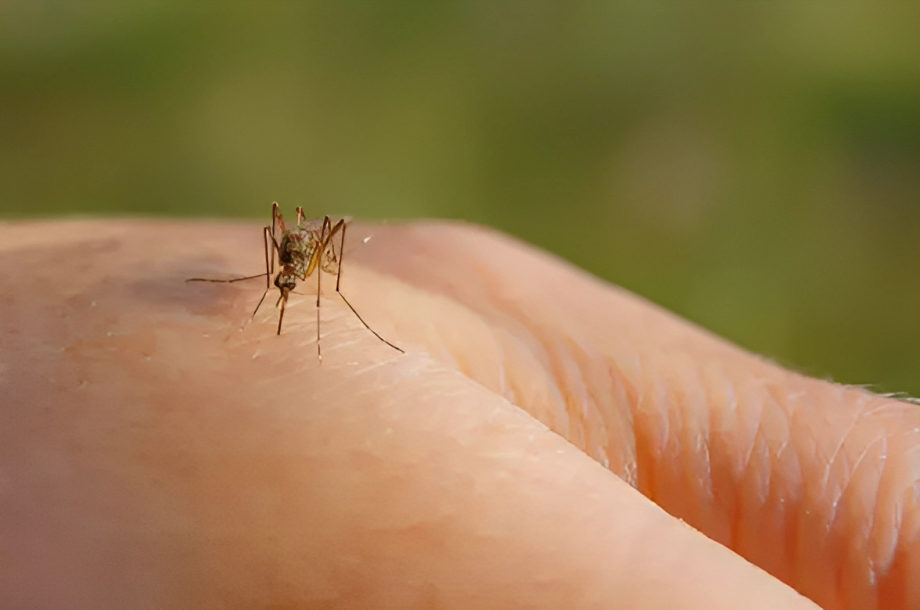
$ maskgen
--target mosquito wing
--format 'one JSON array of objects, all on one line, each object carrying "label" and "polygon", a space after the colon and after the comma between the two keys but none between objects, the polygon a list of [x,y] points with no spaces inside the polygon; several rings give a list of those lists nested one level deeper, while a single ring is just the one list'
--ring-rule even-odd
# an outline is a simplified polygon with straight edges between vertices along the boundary
[{"label": "mosquito wing", "polygon": [[[305,219],[301,225],[301,230],[315,235],[318,239],[321,235],[323,227],[324,218],[317,219]],[[336,225],[340,220],[344,220],[345,224],[350,224],[354,217],[347,216],[345,217],[329,217],[330,221],[330,228]]]}]

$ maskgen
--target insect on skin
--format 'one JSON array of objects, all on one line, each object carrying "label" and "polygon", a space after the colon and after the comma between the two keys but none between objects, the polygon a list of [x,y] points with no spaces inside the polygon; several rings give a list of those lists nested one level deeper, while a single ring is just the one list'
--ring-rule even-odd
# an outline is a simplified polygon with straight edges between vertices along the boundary
[{"label": "insect on skin", "polygon": [[[263,228],[266,273],[229,279],[189,278],[187,282],[205,282],[228,283],[266,277],[266,289],[252,314],[254,318],[269,291],[273,282],[281,293],[276,307],[280,304],[277,334],[280,335],[287,299],[299,281],[305,281],[315,272],[317,277],[317,356],[322,359],[320,336],[320,298],[323,272],[336,275],[336,291],[362,324],[380,340],[399,352],[404,353],[402,349],[385,339],[370,327],[340,291],[341,270],[344,250],[346,218],[333,223],[327,215],[321,220],[305,220],[301,206],[296,208],[297,225],[288,230],[276,201],[272,206],[272,224]],[[338,252],[332,239],[341,232]],[[275,260],[277,256],[279,271],[275,276]],[[280,228],[280,241],[275,235]]]}]

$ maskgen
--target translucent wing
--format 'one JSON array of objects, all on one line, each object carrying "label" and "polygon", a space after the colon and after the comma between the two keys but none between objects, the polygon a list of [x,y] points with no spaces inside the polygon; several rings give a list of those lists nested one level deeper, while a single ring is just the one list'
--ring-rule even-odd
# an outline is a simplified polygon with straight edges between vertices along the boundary
[{"label": "translucent wing", "polygon": [[[317,234],[316,235],[318,239],[322,230],[322,226],[324,221],[323,217],[318,219],[307,219],[300,225],[302,230]],[[346,216],[344,217],[329,217],[332,225],[334,226],[339,220],[343,220],[347,224],[351,223],[354,217]]]}]

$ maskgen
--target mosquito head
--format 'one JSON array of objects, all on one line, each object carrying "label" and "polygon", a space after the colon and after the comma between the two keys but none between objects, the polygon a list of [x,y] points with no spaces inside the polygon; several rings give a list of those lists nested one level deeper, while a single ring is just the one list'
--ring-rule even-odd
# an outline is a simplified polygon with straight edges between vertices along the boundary
[{"label": "mosquito head", "polygon": [[290,273],[286,273],[283,269],[276,277],[274,281],[275,286],[281,291],[282,297],[286,300],[289,293],[296,287],[297,281],[296,276]]}]

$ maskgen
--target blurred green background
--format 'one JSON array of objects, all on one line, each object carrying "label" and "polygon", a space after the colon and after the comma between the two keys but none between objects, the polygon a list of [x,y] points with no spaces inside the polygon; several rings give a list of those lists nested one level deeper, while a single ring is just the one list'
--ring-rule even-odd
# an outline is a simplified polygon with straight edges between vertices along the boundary
[{"label": "blurred green background", "polygon": [[265,221],[270,201],[303,206],[314,216],[326,213],[390,219],[448,216],[488,224],[538,244],[751,349],[803,372],[888,392],[920,393],[920,2],[536,2],[53,2],[33,0],[0,4],[0,217],[13,218],[79,214],[250,217]]}]

